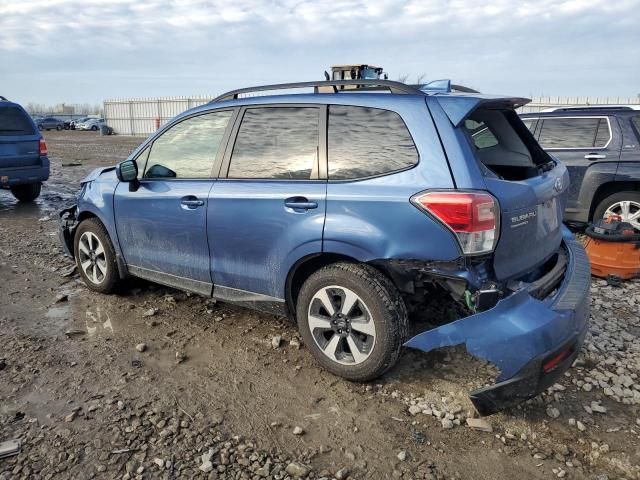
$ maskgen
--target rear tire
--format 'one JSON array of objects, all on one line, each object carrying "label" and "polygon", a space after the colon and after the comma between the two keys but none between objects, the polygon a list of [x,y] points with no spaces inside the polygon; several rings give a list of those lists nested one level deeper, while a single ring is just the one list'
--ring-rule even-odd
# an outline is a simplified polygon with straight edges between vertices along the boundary
[{"label": "rear tire", "polygon": [[61,131],[62,129],[63,128],[59,125],[57,125],[56,128],[57,131]]},{"label": "rear tire", "polygon": [[90,289],[102,293],[112,293],[116,288],[120,280],[117,265],[115,250],[104,225],[96,218],[91,218],[81,222],[76,230],[74,240],[74,256],[78,270],[84,282]]},{"label": "rear tire", "polygon": [[36,199],[40,195],[41,191],[41,183],[36,183],[34,184],[16,185],[10,187],[12,193],[16,199],[20,202],[30,202]]},{"label": "rear tire", "polygon": [[305,343],[315,358],[323,367],[336,375],[352,381],[364,382],[377,378],[393,366],[399,358],[402,346],[408,335],[408,316],[405,304],[394,284],[380,272],[369,265],[341,262],[324,267],[311,275],[304,283],[299,293],[296,308],[298,327]]},{"label": "rear tire", "polygon": [[601,220],[608,213],[612,213],[621,215],[623,221],[631,223],[636,231],[640,232],[640,192],[636,191],[625,191],[612,194],[605,198],[599,203],[594,212],[593,221]]}]

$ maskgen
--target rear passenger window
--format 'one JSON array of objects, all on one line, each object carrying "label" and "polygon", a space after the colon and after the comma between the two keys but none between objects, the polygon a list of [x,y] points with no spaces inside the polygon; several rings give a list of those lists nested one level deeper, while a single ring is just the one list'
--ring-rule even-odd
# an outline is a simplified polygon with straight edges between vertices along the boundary
[{"label": "rear passenger window", "polygon": [[232,114],[232,111],[221,111],[192,117],[178,123],[167,130],[153,142],[146,164],[144,178],[211,178],[213,164],[227,125]]},{"label": "rear passenger window", "polygon": [[329,179],[336,180],[354,179],[375,176],[409,168],[418,163],[418,153],[411,136],[401,117],[397,113],[380,109],[361,107],[330,105],[329,110],[328,137],[328,161]]},{"label": "rear passenger window", "polygon": [[33,126],[26,113],[20,108],[13,106],[6,107],[0,107],[0,136],[25,135],[31,135],[35,133]]},{"label": "rear passenger window", "polygon": [[319,137],[319,109],[315,107],[270,107],[268,108],[250,108],[245,111],[237,136],[231,157],[228,178],[239,179],[274,179],[307,180],[317,176]]},{"label": "rear passenger window", "polygon": [[583,118],[576,117],[572,118],[547,118],[542,120],[542,124],[539,142],[543,148],[604,148],[608,143],[611,136],[608,122],[606,118],[593,118],[595,117]]}]

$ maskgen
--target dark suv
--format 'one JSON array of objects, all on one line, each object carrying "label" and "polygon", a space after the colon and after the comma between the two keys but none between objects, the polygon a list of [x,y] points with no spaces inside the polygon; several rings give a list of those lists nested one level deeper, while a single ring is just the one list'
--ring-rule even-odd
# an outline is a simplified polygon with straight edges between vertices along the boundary
[{"label": "dark suv", "polygon": [[40,194],[42,182],[49,178],[50,168],[46,143],[32,119],[20,105],[0,96],[0,189],[10,189],[13,195],[21,202],[27,202],[36,199]]},{"label": "dark suv", "polygon": [[568,223],[583,224],[610,214],[617,214],[640,231],[640,106],[604,106],[566,107],[521,115],[522,119],[543,148],[567,166],[571,180],[568,201],[564,217]]},{"label": "dark suv", "polygon": [[[427,351],[464,343],[471,354],[493,362],[501,371],[497,384],[471,394],[480,413],[488,413],[530,397],[553,383],[578,354],[588,326],[590,267],[584,251],[561,222],[569,184],[566,167],[543,152],[514,110],[528,99],[452,92],[449,86],[416,88],[398,82],[360,79],[258,87],[229,93],[174,118],[116,167],[98,169],[83,180],[77,205],[61,212],[61,237],[88,288],[111,293],[122,278],[131,275],[296,319],[307,348],[325,368],[350,380],[365,381],[381,375],[395,363],[403,345]],[[240,97],[248,93],[311,87],[315,93]],[[412,312],[429,320],[421,334]],[[459,315],[442,314],[443,303]],[[473,135],[487,128],[493,135]]]}]

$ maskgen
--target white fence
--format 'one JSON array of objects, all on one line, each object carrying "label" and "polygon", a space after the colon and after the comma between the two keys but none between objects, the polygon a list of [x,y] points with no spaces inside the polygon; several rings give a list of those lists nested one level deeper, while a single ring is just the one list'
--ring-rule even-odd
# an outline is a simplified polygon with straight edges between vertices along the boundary
[{"label": "white fence", "polygon": [[[108,125],[112,127],[118,134],[125,135],[146,136],[157,129],[157,123],[161,125],[186,110],[207,103],[215,97],[201,96],[197,97],[172,97],[117,99],[104,100],[104,116]],[[636,97],[534,97],[530,103],[518,110],[522,113],[537,112],[546,108],[562,106],[612,104],[640,104],[640,98]]]}]

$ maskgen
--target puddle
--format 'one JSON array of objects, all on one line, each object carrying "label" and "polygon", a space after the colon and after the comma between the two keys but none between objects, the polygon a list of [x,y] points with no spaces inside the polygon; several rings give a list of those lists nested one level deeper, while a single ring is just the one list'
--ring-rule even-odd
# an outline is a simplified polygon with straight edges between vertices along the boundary
[{"label": "puddle", "polygon": [[44,184],[42,194],[34,201],[29,203],[19,203],[13,196],[9,190],[0,190],[0,214],[7,212],[14,212],[26,216],[41,216],[44,214],[57,211],[65,206],[75,202],[75,195],[71,193],[48,188]]}]

